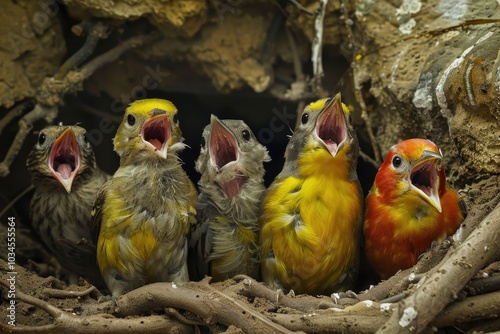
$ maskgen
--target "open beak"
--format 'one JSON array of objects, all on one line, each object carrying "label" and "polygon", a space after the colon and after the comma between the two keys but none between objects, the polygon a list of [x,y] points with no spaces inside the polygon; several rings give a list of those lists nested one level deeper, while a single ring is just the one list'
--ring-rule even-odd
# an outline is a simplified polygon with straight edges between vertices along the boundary
[{"label": "open beak", "polygon": [[56,180],[58,180],[68,193],[70,193],[73,181],[78,173],[80,166],[80,154],[77,141],[73,131],[71,128],[67,128],[54,142],[51,149],[49,157],[49,167],[52,174]]},{"label": "open beak", "polygon": [[425,200],[440,212],[442,211],[439,195],[438,164],[439,165],[442,159],[441,155],[432,151],[424,150],[422,156],[413,165],[409,175],[412,189],[416,191]]},{"label": "open beak", "polygon": [[342,109],[341,94],[339,93],[327,103],[321,112],[317,120],[315,131],[316,135],[320,140],[324,146],[330,153],[334,157],[335,157],[343,143],[347,140],[347,126],[345,117]]},{"label": "open beak", "polygon": [[[211,118],[211,129],[209,143],[208,147],[210,159],[210,163],[216,168],[217,173],[220,173],[222,168],[228,166],[225,170],[227,172],[219,174],[220,178],[216,179],[216,181],[220,186],[228,198],[233,198],[238,195],[246,182],[248,178],[240,173],[237,168],[236,163],[240,157],[239,145],[235,136],[216,116],[212,115]],[[235,168],[230,168],[231,164]]]},{"label": "open beak", "polygon": [[213,114],[211,117],[211,129],[208,150],[209,148],[210,162],[219,170],[226,165],[239,159],[239,148],[237,140],[230,130]]},{"label": "open beak", "polygon": [[141,132],[141,136],[143,141],[148,149],[154,152],[159,156],[166,159],[167,155],[168,147],[168,143],[171,137],[171,127],[169,119],[167,114],[164,110],[155,109],[155,112],[152,117],[143,124]]}]

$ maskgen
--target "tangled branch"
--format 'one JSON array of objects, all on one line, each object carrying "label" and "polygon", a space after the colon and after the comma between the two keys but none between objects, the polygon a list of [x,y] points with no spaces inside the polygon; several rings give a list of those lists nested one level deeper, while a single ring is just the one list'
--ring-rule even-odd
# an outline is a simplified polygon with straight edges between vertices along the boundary
[{"label": "tangled branch", "polygon": [[[75,68],[90,56],[95,48],[98,39],[103,38],[107,33],[107,28],[103,25],[99,23],[89,25],[86,41],[80,50],[78,51],[63,64],[53,77],[47,78],[43,81],[39,89],[36,97],[37,101],[33,109],[23,116],[18,122],[19,130],[4,159],[0,164],[0,177],[4,177],[8,175],[10,171],[10,166],[20,150],[27,136],[31,132],[36,121],[43,119],[49,124],[53,123],[58,113],[58,107],[62,102],[63,98],[67,93],[77,91],[82,89],[82,83],[94,73],[98,69],[104,65],[114,61],[120,57],[124,52],[142,45],[148,44],[158,39],[161,35],[153,34],[133,37],[125,41],[108,51],[98,56],[79,69]],[[14,116],[20,114],[16,108],[16,111],[9,113],[9,120],[13,120]],[[6,125],[3,121],[2,126]]]}]

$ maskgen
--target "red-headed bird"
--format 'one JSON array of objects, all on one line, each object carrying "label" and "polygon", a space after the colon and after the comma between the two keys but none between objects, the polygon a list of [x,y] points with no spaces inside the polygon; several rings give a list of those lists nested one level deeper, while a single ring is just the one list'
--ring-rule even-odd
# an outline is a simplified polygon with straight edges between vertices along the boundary
[{"label": "red-headed bird", "polygon": [[391,148],[385,160],[380,167],[372,187],[366,199],[366,207],[364,229],[366,257],[381,279],[386,279],[393,275],[400,270],[409,268],[416,264],[418,257],[430,247],[433,241],[440,241],[454,233],[464,219],[459,206],[459,196],[453,189],[447,188],[442,159],[441,151],[433,142],[423,139],[410,139],[401,142]]}]

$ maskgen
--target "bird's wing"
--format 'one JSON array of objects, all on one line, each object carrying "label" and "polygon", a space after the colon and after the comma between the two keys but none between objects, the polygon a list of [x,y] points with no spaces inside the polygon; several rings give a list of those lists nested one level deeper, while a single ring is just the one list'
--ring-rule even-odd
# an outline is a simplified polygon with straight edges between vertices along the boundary
[{"label": "bird's wing", "polygon": [[202,280],[206,275],[210,275],[210,265],[208,258],[212,251],[213,236],[213,232],[209,227],[209,222],[214,219],[218,212],[213,206],[208,204],[208,200],[203,192],[198,199],[197,210],[197,224],[192,227],[189,238],[188,246],[189,250],[188,255],[188,266],[191,280]]}]

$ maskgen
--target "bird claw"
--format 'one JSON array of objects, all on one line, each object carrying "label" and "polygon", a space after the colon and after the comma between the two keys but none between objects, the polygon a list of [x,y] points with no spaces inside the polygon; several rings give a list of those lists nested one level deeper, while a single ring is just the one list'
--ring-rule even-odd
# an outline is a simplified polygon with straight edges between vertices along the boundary
[{"label": "bird claw", "polygon": [[119,307],[118,302],[118,298],[114,296],[110,295],[103,295],[98,297],[98,303],[109,301],[113,301],[116,307]]}]

